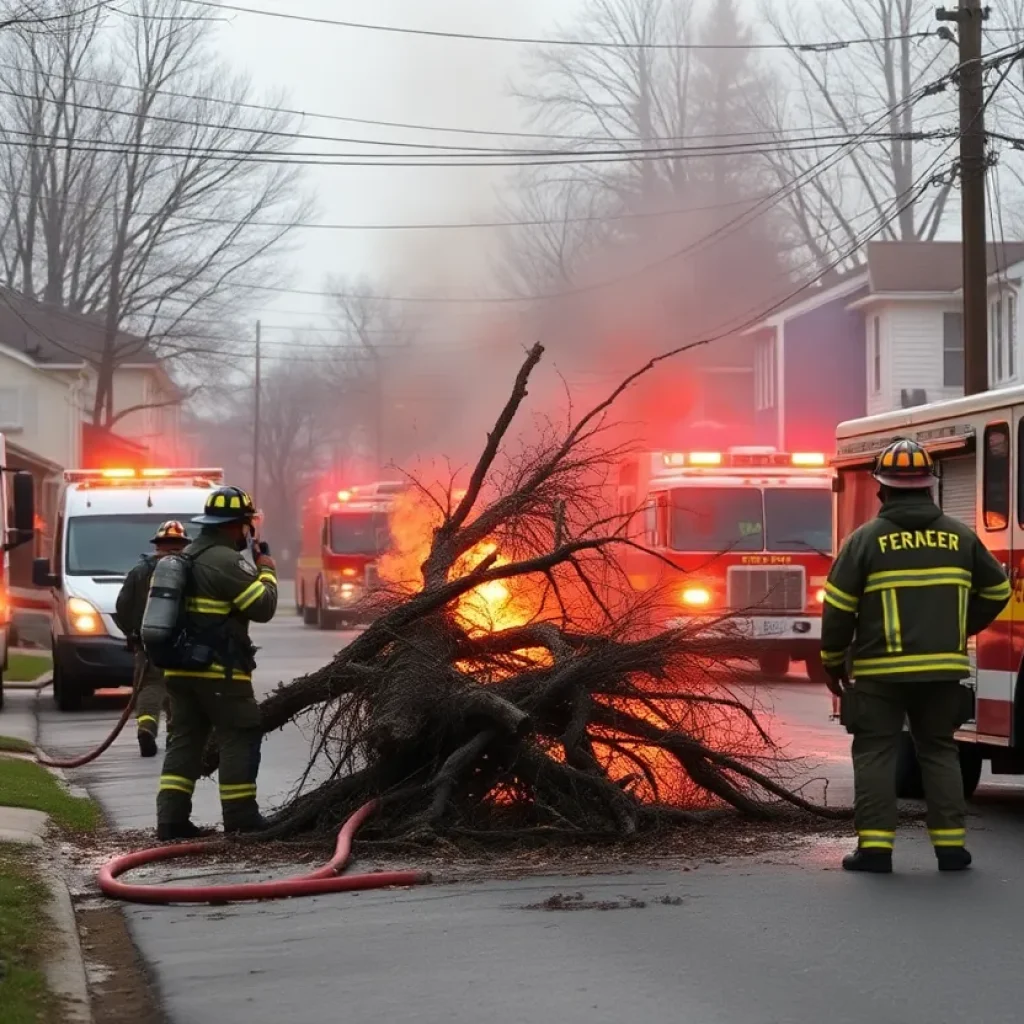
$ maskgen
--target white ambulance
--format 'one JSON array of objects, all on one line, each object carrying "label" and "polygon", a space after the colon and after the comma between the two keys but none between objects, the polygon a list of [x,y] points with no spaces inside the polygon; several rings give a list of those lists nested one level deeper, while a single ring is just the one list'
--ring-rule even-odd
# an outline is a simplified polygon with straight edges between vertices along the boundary
[{"label": "white ambulance", "polygon": [[[834,514],[835,544],[840,545],[851,532],[878,512],[877,485],[870,474],[874,457],[896,438],[912,438],[931,452],[938,469],[937,501],[946,513],[970,525],[1004,568],[1013,586],[1012,600],[993,625],[968,643],[973,675],[968,682],[976,690],[975,717],[957,734],[965,790],[970,794],[978,783],[984,761],[990,761],[993,774],[1024,774],[1024,495],[1024,387],[1015,387],[845,422],[838,425]],[[901,796],[921,796],[920,776],[910,738],[905,733],[898,778]]]},{"label": "white ambulance", "polygon": [[61,711],[74,711],[97,690],[131,687],[134,658],[113,618],[116,600],[126,575],[144,553],[152,552],[151,537],[165,520],[180,520],[192,536],[199,529],[188,522],[202,513],[207,495],[224,481],[222,469],[139,469],[71,470],[64,473],[65,486],[59,502],[52,557],[35,559],[34,583],[52,590],[53,695]]},{"label": "white ambulance", "polygon": [[8,468],[6,464],[6,444],[4,436],[0,433],[0,708],[3,708],[3,675],[7,668],[8,652],[12,626],[12,603],[9,582],[9,552],[20,545],[31,541],[34,535],[34,486],[31,474]]}]

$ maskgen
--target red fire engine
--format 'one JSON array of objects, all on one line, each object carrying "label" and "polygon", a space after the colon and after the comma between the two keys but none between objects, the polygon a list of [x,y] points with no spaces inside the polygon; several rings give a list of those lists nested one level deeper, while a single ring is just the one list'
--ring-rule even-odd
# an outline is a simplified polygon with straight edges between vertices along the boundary
[{"label": "red fire engine", "polygon": [[[870,475],[874,458],[888,443],[898,438],[914,439],[932,453],[938,469],[937,501],[946,513],[971,527],[1005,568],[1013,586],[1012,599],[993,625],[966,644],[973,674],[964,682],[975,691],[975,717],[957,733],[965,792],[970,795],[979,782],[984,760],[990,761],[993,775],[1024,774],[1024,387],[1018,386],[846,422],[837,427],[836,542],[841,544],[851,532],[878,512],[877,484]],[[909,732],[905,734],[898,767],[898,790],[903,797],[922,796],[921,778]]]},{"label": "red fire engine", "polygon": [[399,482],[379,482],[315,496],[308,501],[303,511],[300,553],[297,566],[296,595],[297,610],[306,625],[315,625],[322,629],[334,629],[353,625],[360,620],[362,599],[378,587],[377,561],[389,544],[389,512],[395,497],[408,486]]},{"label": "red fire engine", "polygon": [[631,458],[620,466],[617,484],[618,511],[625,516],[634,510],[643,522],[631,522],[631,532],[651,553],[625,548],[623,563],[635,590],[663,592],[658,614],[668,625],[730,616],[730,628],[739,630],[744,654],[756,659],[765,675],[785,675],[792,661],[805,661],[811,679],[822,679],[819,646],[823,589],[831,562],[832,472],[823,453],[781,453],[772,448],[736,447],[724,451],[654,452]]}]

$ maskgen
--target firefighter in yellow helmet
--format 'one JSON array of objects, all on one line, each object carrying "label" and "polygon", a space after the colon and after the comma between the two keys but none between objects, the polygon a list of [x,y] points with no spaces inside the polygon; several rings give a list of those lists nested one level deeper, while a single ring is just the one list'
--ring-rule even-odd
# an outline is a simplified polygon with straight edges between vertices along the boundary
[{"label": "firefighter in yellow helmet", "polygon": [[826,583],[821,635],[822,661],[830,677],[830,689],[841,697],[842,721],[852,736],[858,849],[843,860],[845,870],[890,873],[897,820],[896,769],[900,733],[908,722],[920,763],[928,807],[927,824],[940,871],[964,870],[972,861],[965,844],[965,801],[955,731],[970,718],[974,695],[961,682],[971,674],[966,640],[989,625],[1008,602],[1011,591],[1005,572],[971,528],[942,512],[931,496],[936,474],[931,455],[915,441],[902,439],[889,444],[876,460],[873,474],[879,485],[880,512],[846,540],[833,565]]},{"label": "firefighter in yellow helmet", "polygon": [[[182,523],[173,520],[162,523],[151,540],[155,553],[145,555],[128,573],[116,600],[115,621],[128,640],[129,647],[134,651],[136,681],[141,677],[141,684],[136,704],[137,737],[141,756],[152,757],[156,755],[160,716],[167,705],[167,694],[162,671],[148,662],[140,641],[140,632],[151,580],[156,563],[163,556],[183,550],[189,543],[189,537]],[[171,720],[168,716],[168,733]]]},{"label": "firefighter in yellow helmet", "polygon": [[256,548],[253,522],[257,513],[249,494],[230,485],[211,492],[202,515],[192,521],[202,527],[199,537],[184,550],[190,578],[184,602],[185,635],[189,647],[186,667],[165,670],[174,724],[162,771],[157,802],[159,839],[193,838],[204,833],[190,821],[193,789],[200,775],[204,750],[211,731],[216,733],[220,752],[219,787],[225,831],[258,831],[264,824],[257,805],[257,784],[262,736],[260,714],[251,683],[255,649],[248,636],[249,622],[268,622],[275,614],[278,594],[275,565],[264,544]]}]

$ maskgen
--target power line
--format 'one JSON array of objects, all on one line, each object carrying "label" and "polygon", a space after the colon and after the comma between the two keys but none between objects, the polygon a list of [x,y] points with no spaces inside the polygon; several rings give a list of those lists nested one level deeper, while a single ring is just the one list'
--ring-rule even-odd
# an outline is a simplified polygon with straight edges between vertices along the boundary
[{"label": "power line", "polygon": [[815,42],[774,43],[752,42],[712,43],[680,43],[586,40],[561,37],[532,37],[475,33],[458,31],[422,29],[342,20],[263,9],[206,0],[183,0],[190,5],[284,20],[365,31],[446,39],[496,43],[605,49],[686,51],[693,50],[775,50],[816,52],[828,52],[844,49],[854,45],[885,43],[927,38],[938,34],[933,30],[890,35],[856,37],[850,39]]}]

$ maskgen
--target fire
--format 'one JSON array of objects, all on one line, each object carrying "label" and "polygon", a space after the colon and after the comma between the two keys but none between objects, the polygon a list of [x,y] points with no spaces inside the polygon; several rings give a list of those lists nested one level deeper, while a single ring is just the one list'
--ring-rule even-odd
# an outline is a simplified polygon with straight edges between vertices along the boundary
[{"label": "fire", "polygon": [[[422,566],[429,554],[434,533],[443,521],[441,509],[426,495],[417,490],[410,490],[397,497],[390,515],[391,549],[380,559],[379,570],[382,579],[412,594],[423,586]],[[535,596],[536,584],[523,578],[487,581],[463,595],[457,605],[456,614],[464,628],[472,635],[522,626],[536,615],[539,603]],[[458,560],[451,573],[452,578],[459,578],[471,572],[487,559],[492,559],[495,567],[508,564],[508,559],[498,552],[498,545],[489,539],[473,547]]]}]

